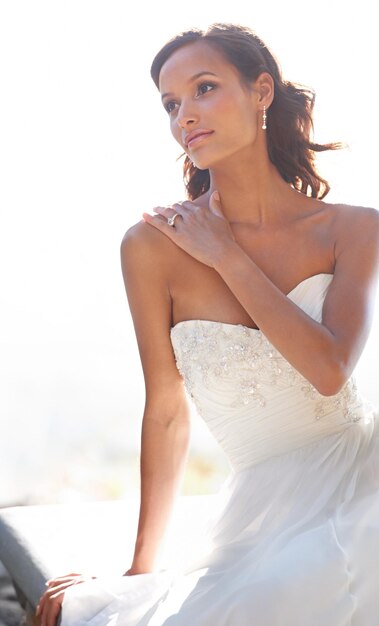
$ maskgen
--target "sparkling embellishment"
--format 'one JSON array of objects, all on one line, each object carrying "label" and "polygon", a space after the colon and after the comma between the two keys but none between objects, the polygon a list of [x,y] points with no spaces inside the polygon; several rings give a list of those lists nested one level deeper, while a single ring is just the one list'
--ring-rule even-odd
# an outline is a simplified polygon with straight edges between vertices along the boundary
[{"label": "sparkling embellishment", "polygon": [[266,119],[267,121],[266,107],[264,104],[263,111],[263,118],[262,129],[266,130],[267,128]]},{"label": "sparkling embellishment", "polygon": [[265,407],[270,403],[270,387],[284,390],[290,386],[297,386],[305,398],[311,399],[315,419],[319,420],[331,413],[340,411],[347,422],[358,422],[362,416],[361,411],[356,408],[361,405],[355,380],[352,376],[337,394],[330,396],[324,396],[284,358],[260,331],[243,326],[205,320],[191,320],[189,324],[181,322],[170,330],[178,369],[183,378],[186,389],[201,416],[203,412],[201,402],[196,393],[196,389],[199,384],[211,390],[220,388],[233,392],[230,406],[236,408],[250,404],[256,407]]}]

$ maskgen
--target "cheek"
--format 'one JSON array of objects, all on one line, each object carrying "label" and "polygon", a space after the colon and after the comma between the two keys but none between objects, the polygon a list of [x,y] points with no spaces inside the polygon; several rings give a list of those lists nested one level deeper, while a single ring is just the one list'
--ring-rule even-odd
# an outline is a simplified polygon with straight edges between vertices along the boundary
[{"label": "cheek", "polygon": [[221,127],[230,135],[237,137],[241,132],[247,137],[255,136],[257,127],[256,117],[250,103],[246,102],[243,98],[235,97],[231,97],[213,101],[212,112],[219,125],[221,120]]},{"label": "cheek", "polygon": [[170,118],[170,129],[171,133],[176,140],[178,140],[180,132],[180,130],[178,124],[174,121],[175,120]]},{"label": "cheek", "polygon": [[245,144],[254,142],[257,135],[257,124],[255,119],[249,111],[239,110],[237,115],[235,109],[234,110],[233,115],[225,116],[225,123],[224,127],[227,140],[232,144]]},{"label": "cheek", "polygon": [[182,144],[182,130],[174,119],[171,121],[170,119],[170,131],[173,137],[180,145],[184,150],[184,148]]}]

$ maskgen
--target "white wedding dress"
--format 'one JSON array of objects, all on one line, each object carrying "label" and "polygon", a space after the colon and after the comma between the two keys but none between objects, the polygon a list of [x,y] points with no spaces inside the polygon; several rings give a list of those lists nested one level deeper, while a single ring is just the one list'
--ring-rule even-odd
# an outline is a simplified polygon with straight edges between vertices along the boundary
[{"label": "white wedding dress", "polygon": [[[216,499],[217,505],[208,522],[207,546],[182,568],[108,580],[99,578],[67,589],[62,608],[62,626],[378,626],[379,616],[379,410],[360,396],[353,376],[335,396],[323,396],[273,347],[260,330],[227,323],[205,320],[188,320],[177,323],[171,330],[171,338],[178,368],[184,379],[187,391],[229,460],[231,470]],[[333,278],[333,274],[317,274],[302,281],[287,296],[315,320],[321,322],[324,297]]]}]

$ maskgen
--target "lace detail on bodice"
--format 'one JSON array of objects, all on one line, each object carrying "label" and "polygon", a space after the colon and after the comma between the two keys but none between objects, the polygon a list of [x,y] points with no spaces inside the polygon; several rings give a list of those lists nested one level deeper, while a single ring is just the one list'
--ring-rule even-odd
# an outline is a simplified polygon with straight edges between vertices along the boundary
[{"label": "lace detail on bodice", "polygon": [[[171,330],[171,339],[178,369],[183,378],[186,389],[201,416],[225,453],[234,470],[239,471],[270,458],[316,442],[329,435],[342,433],[353,427],[359,430],[365,426],[365,417],[369,418],[366,408],[366,401],[358,392],[355,380],[352,376],[338,393],[332,396],[323,396],[270,342],[262,331],[242,325],[209,320],[194,319],[178,322]],[[287,295],[314,320],[321,323],[323,306],[326,294],[333,278],[332,274],[319,274],[306,279]]]},{"label": "lace detail on bodice", "polygon": [[354,408],[360,404],[355,381],[352,376],[337,394],[332,396],[324,396],[282,356],[278,350],[272,345],[261,331],[244,326],[206,320],[188,320],[177,324],[171,331],[176,340],[176,360],[178,369],[183,378],[187,392],[194,402],[199,413],[203,415],[203,408],[195,390],[198,379],[202,380],[203,385],[210,386],[217,380],[221,383],[233,382],[233,394],[230,399],[230,406],[236,408],[248,405],[264,407],[270,399],[273,387],[279,390],[295,386],[307,397],[312,399],[312,405],[315,419],[319,419],[337,410],[341,411],[346,421],[358,421],[362,417]]}]

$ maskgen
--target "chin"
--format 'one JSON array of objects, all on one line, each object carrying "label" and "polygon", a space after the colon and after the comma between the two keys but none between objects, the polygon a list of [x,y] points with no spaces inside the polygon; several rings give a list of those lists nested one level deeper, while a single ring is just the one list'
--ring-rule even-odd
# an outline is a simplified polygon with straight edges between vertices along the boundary
[{"label": "chin", "polygon": [[241,151],[241,145],[232,145],[231,147],[225,148],[224,146],[217,149],[206,149],[203,145],[193,152],[193,156],[188,155],[195,167],[201,170],[208,170],[217,167],[217,168],[224,167],[228,168],[230,163],[233,163],[236,159],[239,160]]},{"label": "chin", "polygon": [[205,170],[210,169],[214,165],[220,162],[220,157],[218,158],[214,156],[212,157],[208,154],[207,156],[204,151],[204,154],[196,153],[193,155],[193,159],[189,154],[189,157],[195,166],[200,170]]},{"label": "chin", "polygon": [[205,155],[203,158],[193,159],[191,159],[196,168],[200,170],[208,170],[217,166],[221,165],[223,160],[222,157],[218,158],[205,158]]},{"label": "chin", "polygon": [[198,170],[207,170],[212,166],[210,165],[205,165],[201,163],[198,163],[193,161],[193,163]]}]

